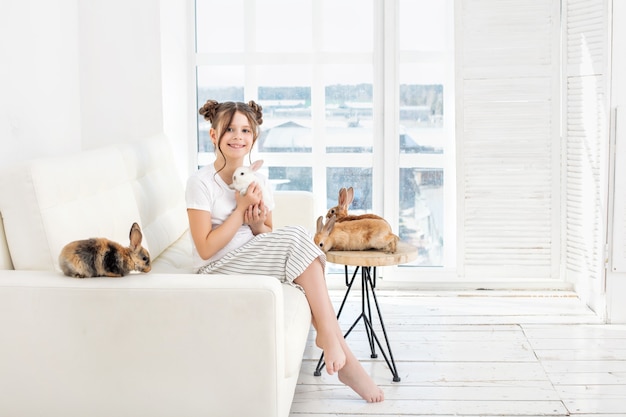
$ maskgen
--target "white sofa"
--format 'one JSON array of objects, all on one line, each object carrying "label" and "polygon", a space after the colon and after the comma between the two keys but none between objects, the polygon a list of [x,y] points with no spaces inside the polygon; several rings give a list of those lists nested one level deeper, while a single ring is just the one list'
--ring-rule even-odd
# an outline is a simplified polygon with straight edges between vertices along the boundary
[{"label": "white sofa", "polygon": [[[288,416],[312,317],[303,293],[268,276],[195,275],[190,268],[190,247],[183,186],[176,173],[167,138],[160,136],[136,142],[109,146],[68,156],[38,159],[4,170],[0,175],[0,395],[0,416],[23,417],[101,417]],[[134,220],[141,225],[144,236],[143,244],[150,252],[154,266],[149,274],[134,274],[121,278],[69,278],[61,274],[56,261],[61,248],[69,241],[91,237],[107,237],[127,246],[129,229]],[[276,192],[275,225],[303,224],[311,231],[314,221],[312,194],[303,192]]]}]

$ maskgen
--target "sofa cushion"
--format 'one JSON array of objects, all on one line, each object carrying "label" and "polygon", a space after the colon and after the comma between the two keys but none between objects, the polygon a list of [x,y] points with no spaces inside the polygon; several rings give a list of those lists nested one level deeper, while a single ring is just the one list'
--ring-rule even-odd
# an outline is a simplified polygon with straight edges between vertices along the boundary
[{"label": "sofa cushion", "polygon": [[125,245],[129,244],[129,232],[132,222],[140,222],[140,214],[136,204],[132,181],[128,177],[126,165],[118,149],[109,147],[91,151],[85,151],[75,155],[36,159],[17,165],[0,175],[0,211],[4,220],[6,238],[15,269],[48,270],[58,268],[58,256],[63,246],[73,240],[95,237],[106,237]]},{"label": "sofa cushion", "polygon": [[151,274],[172,273],[176,274],[185,273],[195,273],[197,269],[193,266],[192,251],[191,247],[192,243],[190,232],[187,230],[181,237],[167,248],[153,261],[152,266]]},{"label": "sofa cushion", "polygon": [[167,248],[175,242],[184,234],[188,227],[183,185],[178,176],[175,163],[172,156],[172,150],[167,139],[164,135],[157,135],[144,140],[118,145],[126,165],[139,213],[145,244],[154,260]]},{"label": "sofa cushion", "polygon": [[157,258],[164,250],[179,240],[188,227],[182,183],[179,179],[167,139],[162,134],[144,140],[115,145],[67,156],[35,159],[11,168],[0,176],[0,211],[5,220],[6,240],[15,269],[28,269],[43,270],[58,269],[58,255],[63,246],[71,241],[93,237],[106,237],[125,246],[129,245],[129,231],[133,222],[139,222],[144,236],[142,245],[148,249],[153,259]]}]

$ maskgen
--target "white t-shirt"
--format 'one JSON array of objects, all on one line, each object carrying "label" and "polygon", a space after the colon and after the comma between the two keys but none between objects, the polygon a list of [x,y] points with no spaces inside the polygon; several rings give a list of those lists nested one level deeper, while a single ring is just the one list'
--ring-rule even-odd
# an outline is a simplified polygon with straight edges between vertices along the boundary
[{"label": "white t-shirt", "polygon": [[[187,208],[211,212],[212,230],[223,223],[236,208],[235,190],[231,189],[216,172],[214,165],[212,163],[200,169],[188,178],[186,189],[186,202]],[[249,225],[242,225],[229,243],[209,259],[204,260],[200,257],[194,243],[192,243],[194,267],[198,268],[209,263],[219,259],[229,252],[238,248],[254,237]],[[259,182],[267,191],[271,201],[264,201],[264,204],[270,212],[274,209],[274,203],[269,182],[266,177],[259,172],[255,172]]]}]

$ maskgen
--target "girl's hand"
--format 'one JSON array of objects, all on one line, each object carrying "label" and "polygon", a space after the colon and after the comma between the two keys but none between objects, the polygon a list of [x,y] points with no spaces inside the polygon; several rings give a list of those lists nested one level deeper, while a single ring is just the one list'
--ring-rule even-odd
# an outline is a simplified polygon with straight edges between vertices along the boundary
[{"label": "girl's hand", "polygon": [[262,196],[262,191],[256,182],[251,183],[246,192],[245,195],[241,195],[237,190],[235,194],[237,208],[243,211],[248,209],[251,205],[257,205],[261,202]]},{"label": "girl's hand", "polygon": [[248,225],[252,231],[254,235],[266,232],[265,222],[267,219],[267,215],[268,211],[266,206],[264,204],[262,200],[259,204],[249,206],[244,215],[244,223]]}]

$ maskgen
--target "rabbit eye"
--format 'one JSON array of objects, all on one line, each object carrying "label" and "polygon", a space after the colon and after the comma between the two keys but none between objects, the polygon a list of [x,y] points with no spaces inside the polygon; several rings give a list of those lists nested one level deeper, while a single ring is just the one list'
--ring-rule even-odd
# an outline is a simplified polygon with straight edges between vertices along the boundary
[{"label": "rabbit eye", "polygon": [[243,172],[239,174],[242,176],[245,174]]}]

